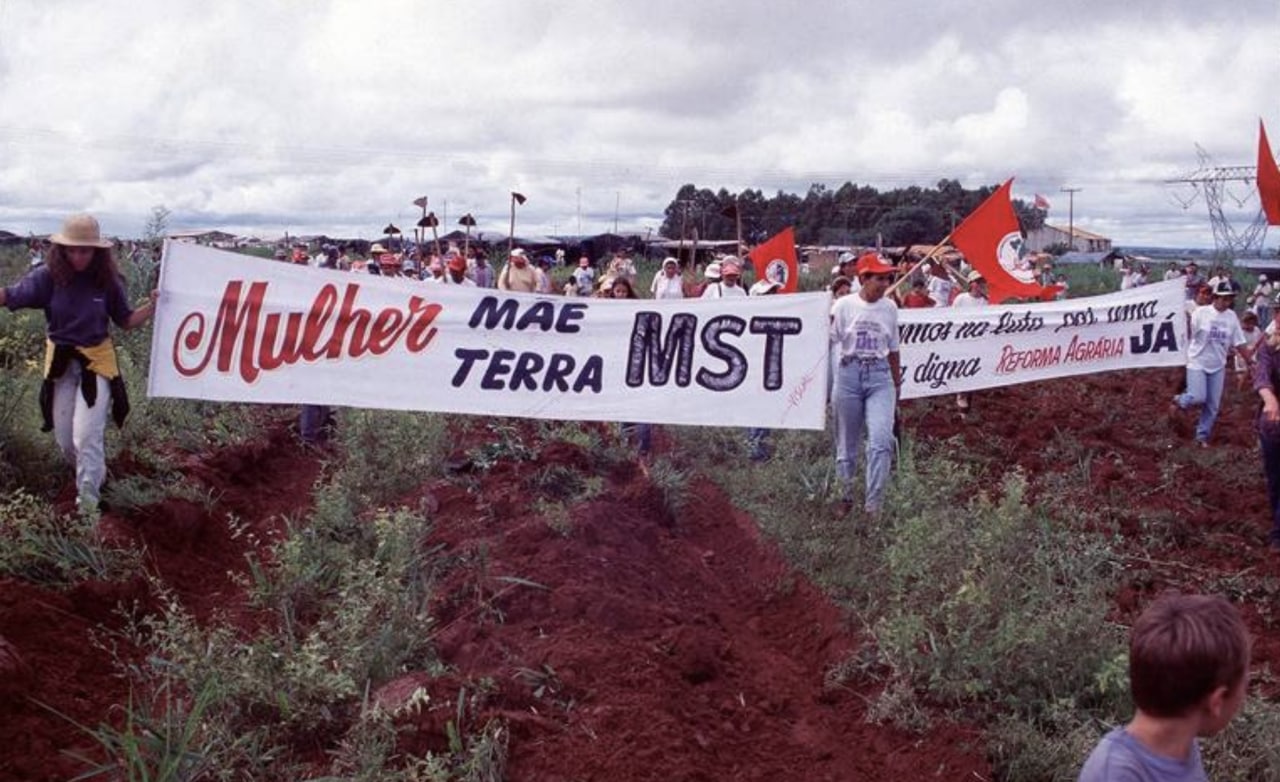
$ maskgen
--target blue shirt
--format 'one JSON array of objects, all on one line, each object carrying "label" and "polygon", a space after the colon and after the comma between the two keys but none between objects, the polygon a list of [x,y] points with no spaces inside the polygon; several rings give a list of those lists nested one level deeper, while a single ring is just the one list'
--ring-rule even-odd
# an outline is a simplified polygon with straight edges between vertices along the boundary
[{"label": "blue shirt", "polygon": [[1190,753],[1185,762],[1154,753],[1121,727],[1112,730],[1102,738],[1086,760],[1078,778],[1078,782],[1208,782],[1202,765],[1198,742],[1193,741]]},{"label": "blue shirt", "polygon": [[24,308],[43,308],[47,322],[47,336],[54,344],[81,347],[89,347],[102,343],[108,336],[108,322],[113,321],[121,328],[125,327],[133,311],[126,302],[123,285],[117,280],[105,290],[96,286],[92,272],[74,273],[66,286],[57,286],[48,267],[42,266],[32,271],[15,285],[6,288],[6,306],[12,311]]}]

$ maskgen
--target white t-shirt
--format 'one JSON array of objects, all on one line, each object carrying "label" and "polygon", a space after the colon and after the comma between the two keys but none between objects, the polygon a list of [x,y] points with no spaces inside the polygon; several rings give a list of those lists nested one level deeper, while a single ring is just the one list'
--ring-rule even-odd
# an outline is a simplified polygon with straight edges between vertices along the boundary
[{"label": "white t-shirt", "polygon": [[990,301],[986,298],[981,296],[976,296],[966,291],[958,294],[951,305],[955,307],[975,307],[988,306]]},{"label": "white t-shirt", "polygon": [[707,285],[700,298],[705,299],[712,299],[730,297],[747,297],[747,292],[740,284],[732,286],[725,285],[723,282],[712,282]]},{"label": "white t-shirt", "polygon": [[832,343],[838,343],[839,356],[860,359],[882,359],[899,350],[898,313],[897,305],[888,296],[870,304],[857,293],[841,297],[833,306]]},{"label": "white t-shirt", "polygon": [[651,284],[651,291],[655,299],[684,299],[682,276],[678,274],[669,278],[660,270],[655,276]]},{"label": "white t-shirt", "polygon": [[951,305],[951,299],[954,286],[953,282],[947,278],[934,275],[929,275],[927,283],[927,289],[929,297],[933,299],[937,307],[946,307]]},{"label": "white t-shirt", "polygon": [[1211,304],[1197,307],[1191,315],[1190,334],[1187,367],[1208,372],[1217,372],[1225,367],[1228,354],[1231,349],[1245,344],[1246,340],[1235,312],[1229,308],[1220,312]]},{"label": "white t-shirt", "polygon": [[588,267],[577,267],[572,274],[572,278],[577,288],[577,295],[584,296],[590,296],[594,287],[595,279],[595,272],[594,268]]}]

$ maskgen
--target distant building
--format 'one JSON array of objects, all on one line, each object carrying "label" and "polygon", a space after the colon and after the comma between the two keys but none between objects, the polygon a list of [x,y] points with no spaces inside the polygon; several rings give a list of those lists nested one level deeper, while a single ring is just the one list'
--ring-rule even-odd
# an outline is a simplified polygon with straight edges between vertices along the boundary
[{"label": "distant building", "polygon": [[166,237],[175,241],[220,247],[233,247],[237,238],[234,234],[216,230],[179,230],[169,232]]},{"label": "distant building", "polygon": [[1074,251],[1092,253],[1104,253],[1112,249],[1112,239],[1074,227],[1070,233],[1066,228],[1055,226],[1046,223],[1039,229],[1027,233],[1026,249],[1031,252],[1040,252],[1056,245],[1064,245]]}]

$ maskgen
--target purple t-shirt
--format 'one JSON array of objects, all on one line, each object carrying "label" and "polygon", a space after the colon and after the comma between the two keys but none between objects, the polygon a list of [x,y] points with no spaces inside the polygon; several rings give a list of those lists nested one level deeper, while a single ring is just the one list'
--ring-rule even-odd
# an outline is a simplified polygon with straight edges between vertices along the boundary
[{"label": "purple t-shirt", "polygon": [[105,290],[95,285],[93,275],[88,273],[75,273],[66,286],[56,286],[48,266],[35,269],[16,284],[6,288],[6,306],[12,311],[25,308],[38,308],[44,310],[47,322],[47,335],[54,344],[81,347],[88,347],[102,343],[108,337],[108,319],[124,329],[132,312],[126,301],[122,284],[117,280]]},{"label": "purple t-shirt", "polygon": [[1208,782],[1202,765],[1198,742],[1193,741],[1189,756],[1184,762],[1154,753],[1130,734],[1121,726],[1106,734],[1090,754],[1079,775],[1078,782]]}]

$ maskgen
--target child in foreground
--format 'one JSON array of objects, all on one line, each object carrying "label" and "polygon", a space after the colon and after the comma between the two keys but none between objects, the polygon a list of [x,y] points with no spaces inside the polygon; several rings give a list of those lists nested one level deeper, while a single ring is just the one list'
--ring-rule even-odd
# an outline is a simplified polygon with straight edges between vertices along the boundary
[{"label": "child in foreground", "polygon": [[1247,685],[1250,649],[1246,628],[1237,610],[1222,596],[1172,595],[1159,598],[1143,612],[1131,630],[1129,670],[1136,713],[1131,722],[1106,734],[1088,757],[1079,776],[1080,782],[1153,782],[1206,780],[1197,739],[1218,734],[1241,708]]}]

